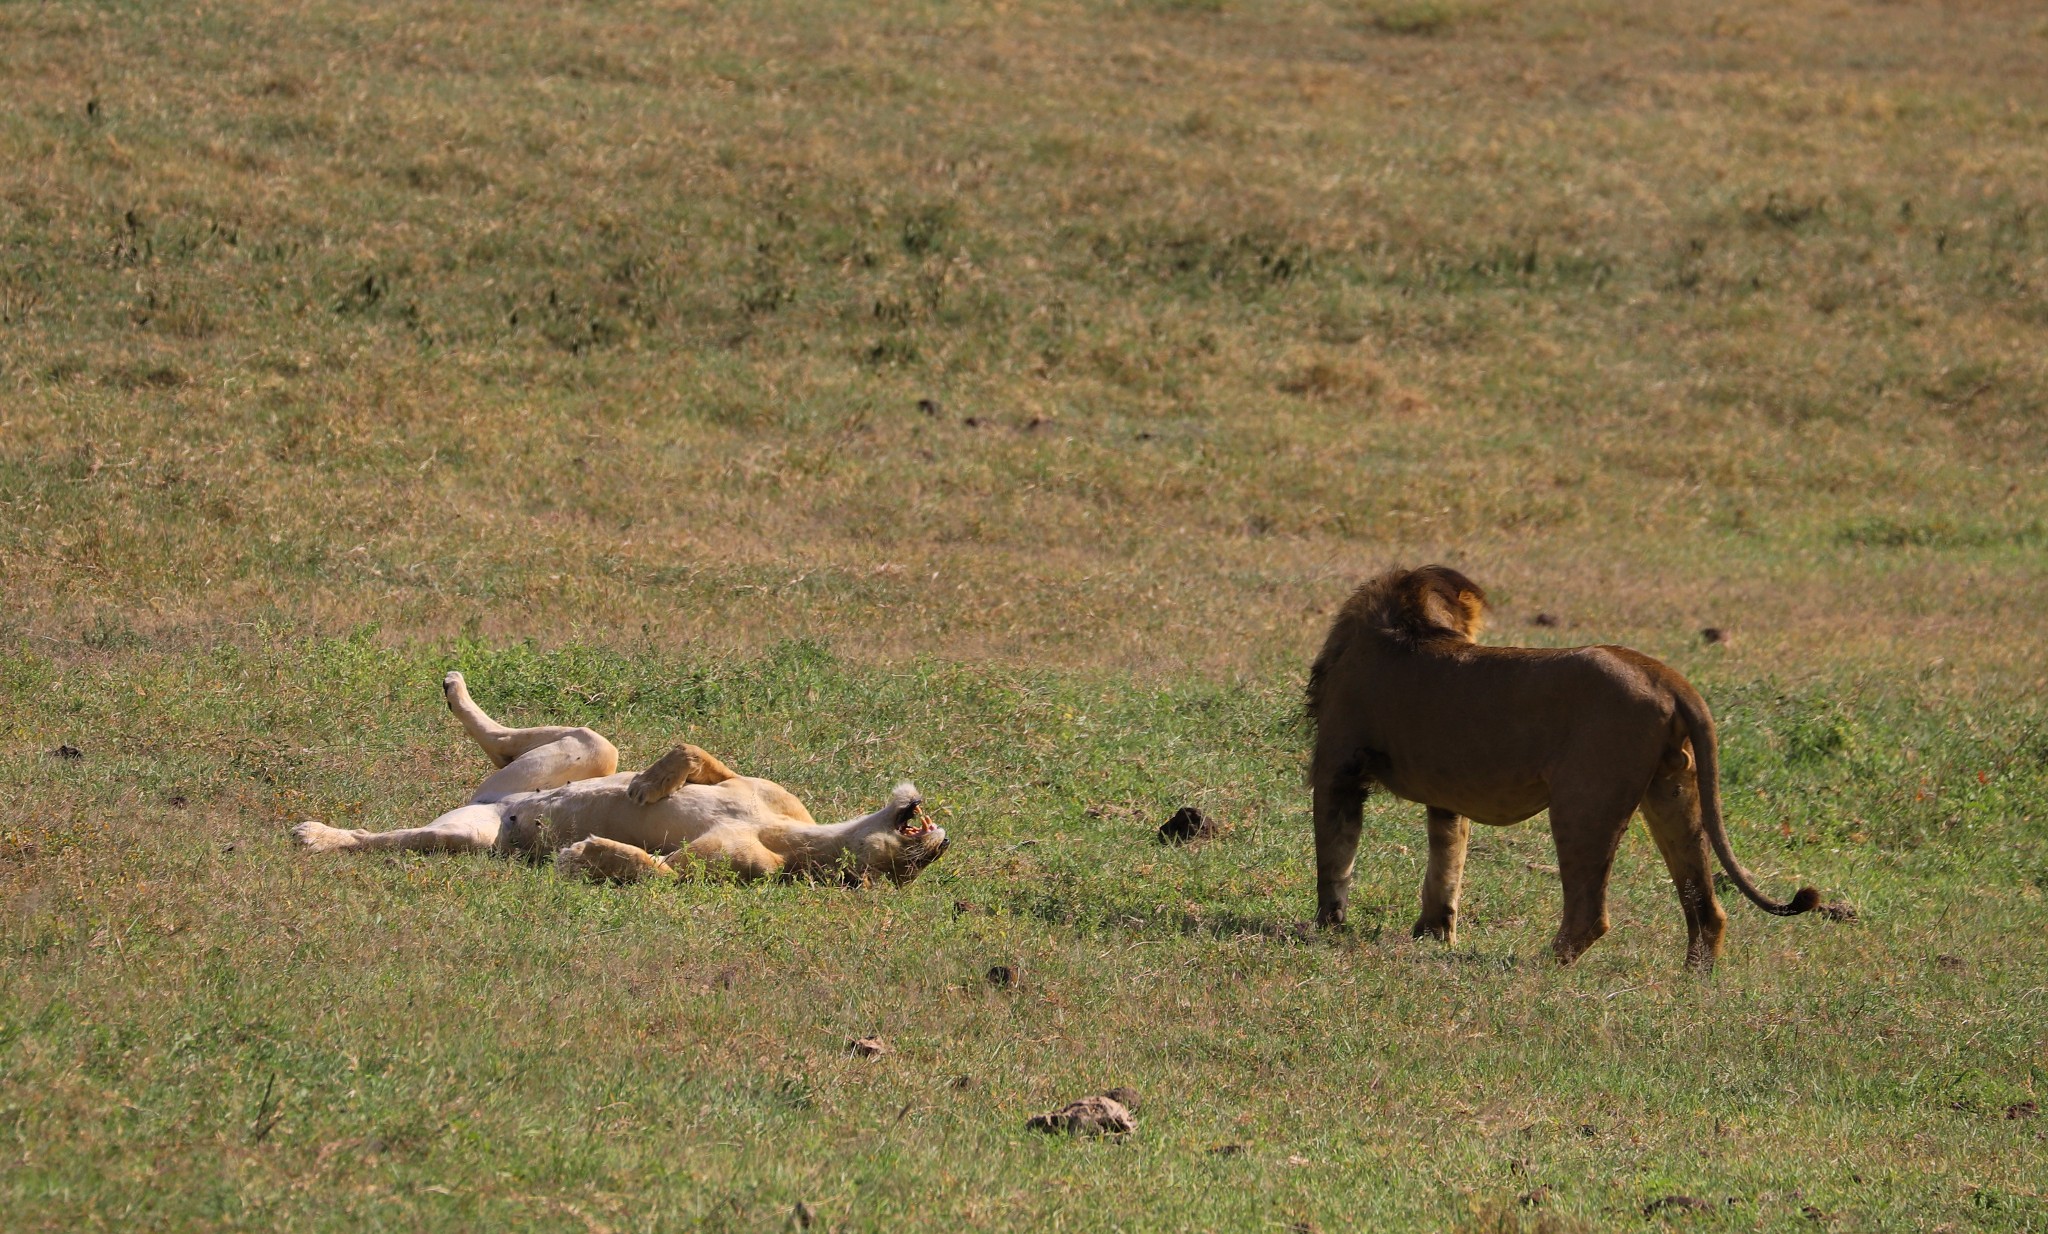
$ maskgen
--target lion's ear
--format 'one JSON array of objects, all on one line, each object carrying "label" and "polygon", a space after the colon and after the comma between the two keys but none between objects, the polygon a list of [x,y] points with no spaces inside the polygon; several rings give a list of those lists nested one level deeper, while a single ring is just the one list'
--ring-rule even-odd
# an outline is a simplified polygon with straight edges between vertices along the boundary
[{"label": "lion's ear", "polygon": [[1458,594],[1458,605],[1462,612],[1463,619],[1460,624],[1466,636],[1471,639],[1477,639],[1485,624],[1485,605],[1483,596],[1473,590],[1461,590]]},{"label": "lion's ear", "polygon": [[1483,590],[1460,572],[1445,566],[1432,565],[1411,572],[1401,581],[1410,632],[1418,638],[1447,633],[1470,639],[1476,636],[1483,621],[1485,598]]}]

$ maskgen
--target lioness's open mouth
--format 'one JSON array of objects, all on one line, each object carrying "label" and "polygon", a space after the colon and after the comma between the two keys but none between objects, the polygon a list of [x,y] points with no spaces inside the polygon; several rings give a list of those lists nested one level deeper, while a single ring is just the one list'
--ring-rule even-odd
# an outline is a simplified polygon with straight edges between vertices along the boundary
[{"label": "lioness's open mouth", "polygon": [[901,836],[920,836],[938,825],[924,809],[920,801],[911,805],[899,819],[896,829]]}]

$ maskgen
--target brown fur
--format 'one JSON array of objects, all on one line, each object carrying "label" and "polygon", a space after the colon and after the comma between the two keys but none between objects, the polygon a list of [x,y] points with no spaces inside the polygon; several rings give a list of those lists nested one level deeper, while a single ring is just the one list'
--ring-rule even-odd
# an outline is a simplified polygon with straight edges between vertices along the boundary
[{"label": "brown fur", "polygon": [[1715,732],[1706,704],[1680,674],[1649,656],[1618,646],[1547,649],[1481,646],[1474,641],[1484,618],[1485,592],[1461,573],[1443,565],[1387,572],[1359,587],[1338,614],[1309,676],[1306,704],[1317,734],[1311,768],[1317,848],[1319,924],[1338,925],[1345,919],[1365,795],[1373,784],[1426,806],[1431,854],[1414,933],[1452,941],[1470,821],[1509,826],[1548,808],[1564,893],[1564,914],[1553,949],[1568,964],[1608,930],[1605,897],[1613,856],[1632,816],[1641,809],[1676,886],[1688,926],[1687,964],[1709,969],[1719,953],[1726,916],[1713,894],[1709,845],[1739,889],[1764,910],[1783,916],[1809,911],[1820,897],[1808,887],[1784,905],[1763,897],[1728,845],[1719,805]]}]

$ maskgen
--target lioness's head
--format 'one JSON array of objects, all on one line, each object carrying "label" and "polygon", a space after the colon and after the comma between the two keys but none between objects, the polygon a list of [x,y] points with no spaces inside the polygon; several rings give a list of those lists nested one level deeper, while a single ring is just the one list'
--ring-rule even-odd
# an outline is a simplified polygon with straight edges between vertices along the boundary
[{"label": "lioness's head", "polygon": [[920,792],[907,781],[894,788],[888,805],[855,823],[854,834],[843,853],[843,867],[849,881],[861,882],[884,876],[899,885],[907,884],[943,855],[950,843],[946,831],[924,814]]}]

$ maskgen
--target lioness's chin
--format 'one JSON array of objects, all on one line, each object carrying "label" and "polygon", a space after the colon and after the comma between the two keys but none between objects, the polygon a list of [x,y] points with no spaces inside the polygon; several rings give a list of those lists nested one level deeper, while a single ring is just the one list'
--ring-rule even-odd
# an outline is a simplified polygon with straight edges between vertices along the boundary
[{"label": "lioness's chin", "polygon": [[906,851],[893,865],[888,876],[899,886],[909,884],[926,868],[940,859],[950,846],[950,840],[943,829],[930,823],[924,831],[905,844]]}]

